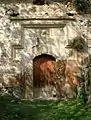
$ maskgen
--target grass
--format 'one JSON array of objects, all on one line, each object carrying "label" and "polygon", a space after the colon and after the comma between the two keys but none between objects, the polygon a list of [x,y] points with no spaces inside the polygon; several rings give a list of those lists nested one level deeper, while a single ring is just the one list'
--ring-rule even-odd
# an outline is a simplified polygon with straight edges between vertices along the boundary
[{"label": "grass", "polygon": [[22,101],[20,100],[16,100],[16,99],[14,100],[10,97],[1,97],[0,100],[0,120],[91,120],[91,107],[88,106],[76,100],[62,101],[31,101],[25,100],[27,101],[23,100]]}]

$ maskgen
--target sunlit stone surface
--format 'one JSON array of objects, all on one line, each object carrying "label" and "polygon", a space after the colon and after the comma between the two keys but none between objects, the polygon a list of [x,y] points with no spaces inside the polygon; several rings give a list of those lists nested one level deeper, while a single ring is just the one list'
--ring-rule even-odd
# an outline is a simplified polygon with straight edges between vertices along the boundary
[{"label": "sunlit stone surface", "polygon": [[[58,93],[56,89],[51,87],[45,86],[45,88],[39,88],[33,89],[33,59],[37,56],[43,54],[48,54],[53,56],[56,60],[56,61],[61,60],[66,60],[67,62],[71,60],[75,60],[77,66],[81,66],[81,62],[91,51],[91,29],[90,24],[88,24],[89,19],[90,21],[90,17],[89,15],[85,17],[81,16],[77,14],[76,13],[74,8],[68,8],[64,5],[60,3],[54,3],[47,5],[46,4],[41,6],[34,5],[31,3],[15,3],[7,4],[1,3],[0,6],[0,89],[1,89],[3,85],[4,87],[9,86],[17,86],[21,85],[23,90],[22,92],[16,91],[14,88],[14,92],[18,95],[16,96],[23,97],[28,99],[32,99],[34,97],[47,99],[55,99],[55,97],[53,98],[53,95]],[[84,52],[82,57],[78,55],[76,51],[65,48],[69,41],[72,41],[76,36],[81,36],[89,43],[88,46],[88,52]],[[74,96],[74,92],[72,92],[71,88],[70,83],[66,83],[63,88],[64,92],[66,90],[67,94],[69,94],[69,98],[73,97]],[[59,18],[59,20],[29,20],[32,18],[49,18],[47,19],[56,18],[54,19]],[[14,9],[19,15],[12,18],[13,20],[10,19],[10,15],[12,15],[12,9]],[[65,13],[67,12],[71,12],[72,10],[75,15],[76,16],[70,17]],[[67,20],[61,20],[61,17],[65,18],[65,17],[69,19]],[[72,21],[71,18],[75,18],[76,21]],[[44,27],[41,27],[40,24],[44,24]],[[34,26],[33,24],[37,24],[38,26],[39,27]],[[69,56],[70,52],[74,53],[73,54]],[[33,92],[36,92],[35,97],[33,93]],[[55,26],[51,28],[51,24]],[[46,27],[47,24],[49,24],[49,27]],[[11,83],[10,85],[11,81],[13,81],[12,84]],[[55,25],[53,24],[57,24],[57,26]],[[65,78],[66,82],[67,78]],[[41,91],[40,93],[37,91]]]}]

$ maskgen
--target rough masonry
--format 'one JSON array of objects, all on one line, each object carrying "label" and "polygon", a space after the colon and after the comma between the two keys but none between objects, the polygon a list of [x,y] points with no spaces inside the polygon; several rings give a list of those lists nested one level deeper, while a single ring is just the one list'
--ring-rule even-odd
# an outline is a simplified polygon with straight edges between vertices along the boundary
[{"label": "rough masonry", "polygon": [[[31,3],[21,3],[15,2],[17,3],[1,3],[0,6],[0,87],[4,89],[5,91],[5,87],[10,87],[14,86],[14,91],[17,96],[23,98],[32,99],[35,90],[36,95],[38,91],[42,91],[38,94],[38,98],[50,99],[50,98],[54,99],[52,94],[56,94],[56,88],[49,87],[47,86],[43,88],[33,88],[33,59],[37,56],[44,54],[53,56],[55,58],[56,62],[61,60],[65,61],[66,59],[67,66],[70,66],[66,69],[70,69],[71,66],[74,66],[72,62],[69,61],[74,61],[75,65],[77,66],[81,66],[81,62],[85,60],[83,59],[88,57],[90,53],[91,43],[91,29],[90,25],[91,23],[90,19],[90,15],[86,15],[82,16],[77,14],[74,7],[72,7],[65,5],[64,4],[55,2],[51,4],[47,5],[48,4],[40,5],[35,5]],[[88,47],[83,51],[76,51],[76,50],[69,47],[69,43],[76,37],[82,37],[85,41],[86,42]],[[75,96],[71,89],[68,83],[64,88],[67,92],[70,91],[69,96],[69,98]],[[70,16],[66,13],[71,13],[74,15]],[[43,94],[43,92],[49,94],[48,96]],[[21,91],[20,86],[22,86],[22,90]],[[87,61],[86,63],[90,60],[86,59]],[[66,73],[64,74],[67,74],[67,70]],[[72,68],[75,69],[75,67]]]}]

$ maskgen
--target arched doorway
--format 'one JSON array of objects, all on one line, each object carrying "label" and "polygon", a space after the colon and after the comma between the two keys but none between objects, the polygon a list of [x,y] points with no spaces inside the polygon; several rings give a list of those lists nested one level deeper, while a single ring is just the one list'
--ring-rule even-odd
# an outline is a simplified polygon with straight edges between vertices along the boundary
[{"label": "arched doorway", "polygon": [[49,92],[51,92],[49,89],[50,85],[52,85],[53,79],[54,70],[55,64],[55,58],[51,55],[45,54],[41,54],[43,55],[40,55],[34,58],[33,61],[33,80],[34,94],[34,98],[38,98],[42,97],[40,98],[44,97],[42,98],[46,97],[47,99]]}]

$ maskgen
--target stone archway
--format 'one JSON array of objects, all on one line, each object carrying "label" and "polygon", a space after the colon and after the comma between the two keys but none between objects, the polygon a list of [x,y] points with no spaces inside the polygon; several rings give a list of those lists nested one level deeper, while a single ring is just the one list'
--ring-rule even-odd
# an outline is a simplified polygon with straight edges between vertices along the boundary
[{"label": "stone archway", "polygon": [[54,68],[55,64],[55,58],[51,55],[45,54],[41,54],[43,55],[40,55],[34,58],[33,61],[33,80],[34,94],[34,98],[44,98],[46,99],[52,96],[53,96],[52,93],[52,89],[54,89],[50,87],[53,81]]}]

